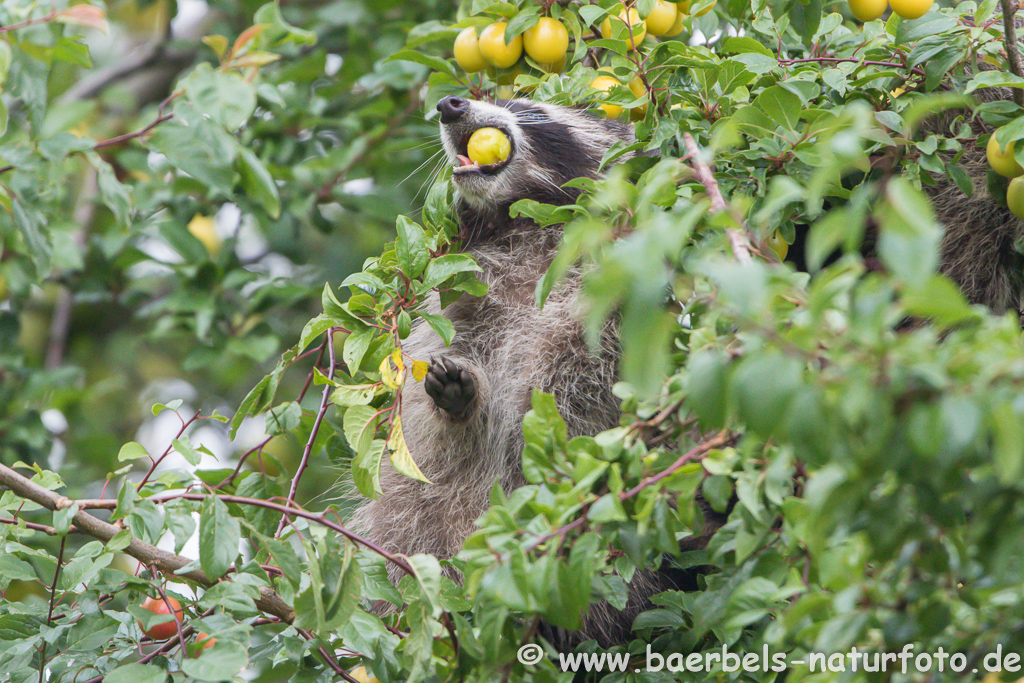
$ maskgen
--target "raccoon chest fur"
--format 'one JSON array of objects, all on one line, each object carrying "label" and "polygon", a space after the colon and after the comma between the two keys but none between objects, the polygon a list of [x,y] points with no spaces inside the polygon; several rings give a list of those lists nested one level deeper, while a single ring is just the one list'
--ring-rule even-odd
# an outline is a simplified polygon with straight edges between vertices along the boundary
[{"label": "raccoon chest fur", "polygon": [[580,275],[574,272],[553,290],[543,310],[537,308],[533,290],[553,258],[552,237],[531,225],[531,240],[514,232],[515,239],[496,245],[479,245],[468,250],[483,267],[480,277],[489,285],[488,295],[480,298],[465,296],[442,312],[435,295],[427,309],[451,318],[457,335],[449,348],[429,326],[419,323],[402,346],[410,357],[438,365],[441,359],[471,374],[475,393],[464,414],[454,415],[438,405],[422,383],[408,380],[403,389],[401,408],[404,434],[411,453],[430,484],[411,480],[387,467],[381,473],[382,498],[361,508],[353,522],[360,531],[390,551],[403,554],[428,553],[447,559],[457,554],[477,519],[489,506],[489,492],[496,481],[508,492],[525,483],[521,469],[522,421],[535,388],[553,394],[571,435],[592,434],[618,424],[618,404],[611,392],[617,355],[611,335],[605,348],[588,349],[580,325]]}]

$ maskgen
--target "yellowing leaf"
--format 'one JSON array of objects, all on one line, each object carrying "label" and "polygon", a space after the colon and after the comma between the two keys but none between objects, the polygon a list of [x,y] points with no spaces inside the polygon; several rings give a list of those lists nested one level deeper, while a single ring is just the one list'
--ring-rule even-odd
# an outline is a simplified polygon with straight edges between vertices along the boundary
[{"label": "yellowing leaf", "polygon": [[394,370],[391,363],[391,356],[387,356],[380,364],[379,371],[383,384],[390,389],[396,390],[398,387]]},{"label": "yellowing leaf", "polygon": [[231,67],[241,69],[251,67],[260,67],[272,63],[281,59],[280,55],[264,51],[248,52],[242,56],[234,58],[230,64]]},{"label": "yellowing leaf", "polygon": [[210,35],[202,38],[202,42],[212,49],[218,58],[221,59],[226,51],[228,43],[226,37],[219,35]]},{"label": "yellowing leaf", "polygon": [[191,220],[188,225],[188,231],[202,243],[210,254],[216,254],[219,250],[221,246],[221,240],[217,233],[216,228],[215,219],[201,214],[196,214]]},{"label": "yellowing leaf", "polygon": [[[393,353],[382,361],[379,370],[383,384],[390,389],[397,390],[404,381],[404,373],[405,371],[400,349],[396,349]],[[397,366],[397,373],[392,366],[392,362]]]},{"label": "yellowing leaf", "polygon": [[427,483],[431,483],[417,466],[407,446],[402,429],[401,416],[396,416],[392,424],[392,430],[387,443],[390,453],[390,460],[395,469],[406,476]]},{"label": "yellowing leaf", "polygon": [[423,381],[428,371],[430,366],[428,362],[424,361],[412,360],[412,372],[414,379],[418,382]]}]

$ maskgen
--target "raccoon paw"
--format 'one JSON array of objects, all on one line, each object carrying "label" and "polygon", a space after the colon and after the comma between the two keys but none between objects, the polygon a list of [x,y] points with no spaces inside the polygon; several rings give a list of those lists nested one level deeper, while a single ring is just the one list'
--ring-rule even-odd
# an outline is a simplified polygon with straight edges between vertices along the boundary
[{"label": "raccoon paw", "polygon": [[433,359],[424,381],[424,388],[426,392],[433,400],[436,406],[456,418],[461,418],[466,416],[477,394],[476,382],[471,372],[463,368],[455,361],[443,357]]}]

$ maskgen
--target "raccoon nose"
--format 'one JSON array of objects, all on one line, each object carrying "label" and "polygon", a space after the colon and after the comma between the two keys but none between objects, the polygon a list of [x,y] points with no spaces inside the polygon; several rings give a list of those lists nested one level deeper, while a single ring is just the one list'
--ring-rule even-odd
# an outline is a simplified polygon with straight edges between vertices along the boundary
[{"label": "raccoon nose", "polygon": [[469,110],[470,102],[464,98],[453,96],[448,96],[441,99],[438,103],[436,108],[441,113],[440,120],[442,124],[447,124],[456,121],[460,118]]}]

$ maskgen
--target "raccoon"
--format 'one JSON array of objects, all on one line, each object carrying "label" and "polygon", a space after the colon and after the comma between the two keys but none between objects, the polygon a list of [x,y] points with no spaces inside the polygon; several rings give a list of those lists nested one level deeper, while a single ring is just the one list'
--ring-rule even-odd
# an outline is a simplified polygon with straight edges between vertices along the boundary
[{"label": "raccoon", "polygon": [[[405,438],[418,465],[431,484],[414,481],[386,467],[381,474],[382,499],[366,503],[355,515],[351,526],[395,554],[428,553],[443,559],[455,556],[474,529],[474,522],[489,506],[489,492],[497,480],[507,493],[526,483],[522,473],[523,421],[534,388],[553,394],[571,437],[596,433],[619,425],[620,404],[612,392],[619,352],[613,322],[607,326],[598,349],[588,347],[581,325],[581,272],[573,269],[552,291],[542,311],[534,300],[535,285],[553,261],[562,233],[561,226],[542,227],[526,217],[510,218],[509,206],[524,197],[555,205],[574,202],[580,191],[562,186],[571,179],[598,177],[601,158],[615,143],[634,141],[631,126],[567,108],[521,100],[500,101],[494,104],[447,96],[438,103],[442,143],[452,164],[462,248],[479,262],[489,292],[482,298],[464,296],[442,311],[454,324],[457,335],[449,348],[427,325],[416,326],[403,346],[412,358],[432,359],[424,383],[406,382],[401,405]],[[637,578],[625,613],[602,603],[591,609],[581,633],[544,632],[560,646],[590,637],[607,646],[627,639],[633,617],[650,594],[668,588],[653,574]],[[506,161],[478,166],[467,157],[467,142],[472,132],[485,127],[499,128],[510,140],[511,152]],[[442,313],[436,296],[428,305],[430,313]],[[395,567],[391,579],[400,578]]]}]

